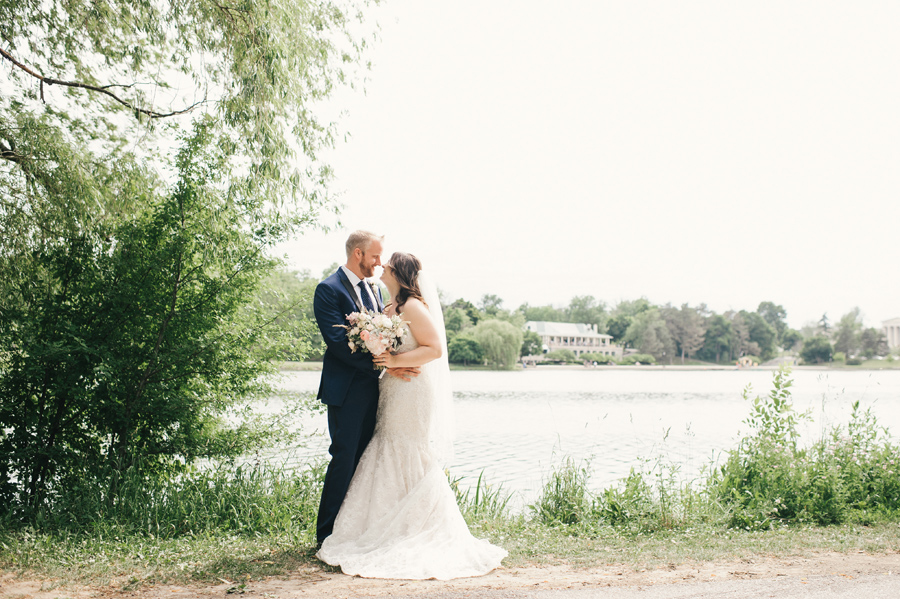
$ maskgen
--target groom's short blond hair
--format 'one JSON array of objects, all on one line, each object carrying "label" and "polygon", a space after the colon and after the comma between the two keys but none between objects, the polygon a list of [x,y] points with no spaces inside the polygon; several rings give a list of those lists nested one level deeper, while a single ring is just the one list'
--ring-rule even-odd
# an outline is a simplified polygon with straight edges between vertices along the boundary
[{"label": "groom's short blond hair", "polygon": [[350,234],[346,242],[345,248],[348,259],[349,259],[355,249],[359,248],[365,253],[372,241],[383,241],[384,237],[368,231],[362,230],[357,230]]}]

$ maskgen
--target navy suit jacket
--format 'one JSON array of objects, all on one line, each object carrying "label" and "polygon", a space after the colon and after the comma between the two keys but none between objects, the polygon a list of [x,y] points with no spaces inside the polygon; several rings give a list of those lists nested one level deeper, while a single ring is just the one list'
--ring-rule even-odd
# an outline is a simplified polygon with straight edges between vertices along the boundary
[{"label": "navy suit jacket", "polygon": [[[353,382],[361,377],[377,379],[380,372],[374,368],[371,354],[361,351],[351,352],[348,343],[347,330],[333,325],[347,325],[347,314],[364,309],[346,274],[339,268],[336,272],[318,284],[315,293],[313,306],[317,323],[326,344],[326,349],[323,359],[323,369],[317,398],[327,405],[342,406]],[[383,310],[383,301],[380,290],[377,286],[373,286],[373,290],[379,312]]]}]

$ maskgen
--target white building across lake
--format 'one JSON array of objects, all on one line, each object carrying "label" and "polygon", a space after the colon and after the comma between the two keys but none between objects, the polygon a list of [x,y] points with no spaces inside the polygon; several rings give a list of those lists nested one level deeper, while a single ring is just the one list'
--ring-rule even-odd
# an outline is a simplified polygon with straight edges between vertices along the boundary
[{"label": "white building across lake", "polygon": [[883,330],[885,334],[889,348],[892,350],[900,346],[900,318],[895,318],[883,322]]},{"label": "white building across lake", "polygon": [[576,356],[588,353],[593,353],[622,358],[622,349],[618,346],[611,343],[612,336],[597,332],[595,325],[580,323],[566,323],[542,321],[528,321],[524,327],[528,330],[537,333],[540,337],[545,352],[565,349],[574,352]]}]

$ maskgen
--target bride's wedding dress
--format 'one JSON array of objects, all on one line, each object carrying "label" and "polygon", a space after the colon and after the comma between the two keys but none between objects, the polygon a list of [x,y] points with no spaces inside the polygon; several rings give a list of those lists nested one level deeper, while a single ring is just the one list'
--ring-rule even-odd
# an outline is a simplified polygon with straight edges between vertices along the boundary
[{"label": "bride's wedding dress", "polygon": [[[430,427],[434,426],[434,410],[439,409],[438,394],[442,392],[439,369],[423,367],[420,375],[407,382],[388,375],[381,379],[377,419],[374,435],[362,456],[335,523],[333,533],[326,538],[317,555],[324,562],[341,568],[344,573],[370,578],[425,579],[448,579],[483,575],[498,567],[507,553],[504,549],[472,536],[458,508],[454,494],[439,461]],[[419,346],[408,331],[397,353],[410,351]]]}]

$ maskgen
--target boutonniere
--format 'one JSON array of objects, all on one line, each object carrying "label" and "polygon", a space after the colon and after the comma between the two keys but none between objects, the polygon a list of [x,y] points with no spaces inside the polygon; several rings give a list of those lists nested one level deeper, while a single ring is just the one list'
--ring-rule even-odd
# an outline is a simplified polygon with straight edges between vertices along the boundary
[{"label": "boutonniere", "polygon": [[373,296],[376,300],[376,302],[380,300],[379,299],[378,286],[373,282],[367,281],[369,285],[372,292]]}]

